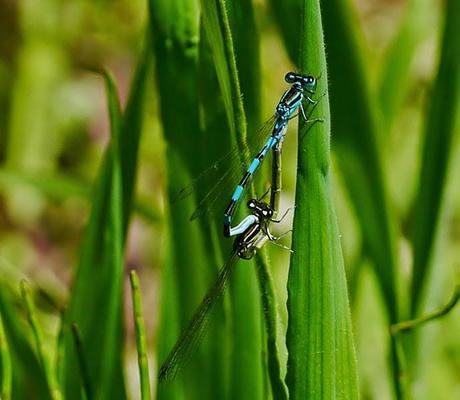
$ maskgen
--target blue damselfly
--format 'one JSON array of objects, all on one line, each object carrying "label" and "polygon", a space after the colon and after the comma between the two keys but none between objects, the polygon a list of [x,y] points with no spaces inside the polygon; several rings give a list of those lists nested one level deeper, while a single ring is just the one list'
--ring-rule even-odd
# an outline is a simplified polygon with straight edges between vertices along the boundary
[{"label": "blue damselfly", "polygon": [[[296,112],[300,113],[306,121],[313,122],[317,120],[309,120],[303,106],[303,100],[314,106],[317,102],[310,97],[316,90],[317,79],[311,76],[290,72],[285,75],[285,81],[291,85],[289,89],[284,92],[276,107],[275,114],[257,133],[249,136],[246,149],[234,148],[204,171],[188,186],[182,189],[172,200],[172,203],[200,190],[205,186],[204,182],[213,182],[211,187],[204,196],[199,199],[197,207],[190,217],[191,220],[201,217],[218,206],[220,212],[224,212],[224,235],[228,237],[240,235],[244,230],[244,225],[239,224],[235,227],[230,227],[238,205],[242,198],[245,190],[268,153],[284,140],[289,121],[296,116]],[[231,198],[226,208],[220,200]],[[247,169],[246,162],[252,158],[254,158]],[[240,177],[244,170],[244,177]]]}]

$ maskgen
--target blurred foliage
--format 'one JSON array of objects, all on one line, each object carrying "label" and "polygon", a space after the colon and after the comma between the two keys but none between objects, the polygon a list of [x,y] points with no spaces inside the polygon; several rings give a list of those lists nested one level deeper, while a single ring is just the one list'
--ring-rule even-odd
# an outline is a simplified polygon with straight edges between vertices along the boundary
[{"label": "blurred foliage", "polygon": [[[460,128],[460,2],[456,0],[361,1],[321,0],[327,69],[317,59],[319,24],[305,25],[304,3],[312,14],[319,2],[311,0],[164,0],[110,1],[0,0],[0,196],[0,391],[2,399],[35,399],[84,398],[81,369],[87,365],[86,398],[111,399],[138,398],[141,392],[136,347],[140,316],[134,322],[128,290],[128,268],[137,270],[142,296],[152,392],[159,398],[240,398],[260,399],[284,397],[284,375],[293,399],[321,387],[312,370],[294,374],[313,364],[297,334],[319,353],[332,344],[319,338],[335,338],[347,349],[348,322],[338,328],[332,311],[346,315],[348,304],[341,276],[341,254],[335,222],[328,219],[336,210],[348,284],[361,398],[455,399],[460,397],[460,320],[458,306],[442,319],[434,321],[405,336],[401,343],[406,365],[400,365],[387,326],[441,308],[455,284],[460,242],[459,136]],[[304,249],[292,256],[289,321],[295,321],[286,337],[288,253],[269,244],[256,264],[239,262],[230,289],[203,344],[186,369],[172,385],[156,387],[156,365],[162,361],[230,251],[230,244],[220,240],[220,214],[204,222],[188,222],[196,198],[171,206],[167,199],[233,145],[244,142],[271,114],[284,88],[284,72],[301,67],[303,72],[321,75],[320,87],[331,107],[332,181],[324,186],[298,183],[295,240]],[[294,205],[297,151],[292,123],[283,150],[283,210]],[[333,247],[331,269],[314,270],[315,255],[310,263],[303,250]],[[328,157],[329,146],[316,140],[321,128],[306,139],[312,157]],[[29,283],[24,305],[18,283],[25,277]],[[322,242],[313,232],[324,224],[328,233]],[[298,166],[314,177],[314,161]],[[289,217],[277,229],[281,233],[290,229]],[[299,63],[301,43],[311,46]],[[327,288],[331,288],[329,301],[319,304]],[[298,389],[306,375],[313,386]],[[332,367],[321,376],[332,378],[337,370]],[[270,180],[261,174],[257,190]],[[142,368],[144,396],[148,369]],[[275,296],[270,295],[270,274],[274,280]],[[305,268],[313,282],[307,291]],[[327,116],[326,103],[316,111]],[[344,379],[354,380],[351,366]]]}]

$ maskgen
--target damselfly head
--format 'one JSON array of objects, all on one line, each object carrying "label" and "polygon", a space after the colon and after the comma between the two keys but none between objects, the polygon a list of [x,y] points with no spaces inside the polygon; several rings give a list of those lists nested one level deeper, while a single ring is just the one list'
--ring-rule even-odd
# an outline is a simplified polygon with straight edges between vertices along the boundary
[{"label": "damselfly head", "polygon": [[285,76],[285,81],[290,84],[299,83],[302,87],[302,89],[304,89],[311,93],[312,93],[316,90],[317,80],[315,77],[308,75],[304,75],[293,72],[288,72]]},{"label": "damselfly head", "polygon": [[263,218],[271,218],[273,215],[273,211],[271,207],[266,203],[262,201],[259,201],[255,199],[250,199],[247,204],[248,208],[253,211],[254,214],[258,215]]}]

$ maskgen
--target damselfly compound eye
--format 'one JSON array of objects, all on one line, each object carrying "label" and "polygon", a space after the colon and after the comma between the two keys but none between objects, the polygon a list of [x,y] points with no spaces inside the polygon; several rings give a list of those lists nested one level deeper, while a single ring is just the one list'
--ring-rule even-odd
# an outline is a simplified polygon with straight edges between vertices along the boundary
[{"label": "damselfly compound eye", "polygon": [[290,84],[294,83],[297,79],[296,78],[296,74],[292,72],[288,72],[285,76],[285,81],[288,83],[292,83]]}]

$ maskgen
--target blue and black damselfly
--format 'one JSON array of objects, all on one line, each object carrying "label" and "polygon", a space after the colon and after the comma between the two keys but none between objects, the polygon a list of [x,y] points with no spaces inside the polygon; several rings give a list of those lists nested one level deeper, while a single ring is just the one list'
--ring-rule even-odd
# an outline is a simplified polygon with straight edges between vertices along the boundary
[{"label": "blue and black damselfly", "polygon": [[[234,189],[231,199],[226,208],[222,208],[218,211],[224,213],[224,235],[228,237],[240,235],[245,230],[245,225],[239,224],[235,227],[231,227],[237,207],[241,200],[245,190],[268,153],[272,149],[279,143],[283,141],[290,120],[300,113],[307,122],[314,122],[318,120],[309,120],[303,106],[304,99],[311,105],[318,103],[310,97],[315,93],[317,82],[316,77],[290,72],[285,75],[285,81],[291,85],[289,89],[285,91],[277,105],[274,116],[265,124],[261,130],[248,138],[246,149],[236,147],[204,171],[188,186],[180,191],[172,201],[174,202],[188,196],[193,193],[203,189],[203,182],[213,182],[212,186],[198,202],[197,207],[190,217],[191,220],[201,217],[211,210],[222,205],[221,199],[230,197],[230,190]],[[251,157],[254,157],[241,179],[241,174]],[[260,149],[255,157],[257,149]]]},{"label": "blue and black damselfly", "polygon": [[270,204],[265,203],[263,199],[250,199],[247,204],[250,214],[243,219],[240,225],[243,232],[237,235],[229,258],[221,268],[214,284],[209,290],[173,348],[162,365],[159,372],[159,380],[164,382],[172,380],[199,344],[205,333],[212,314],[228,283],[238,259],[239,258],[250,260],[259,249],[268,241],[275,243],[279,239],[270,233],[270,224],[280,222],[286,214],[279,220],[274,219],[277,214],[281,187],[281,141],[274,149],[274,153],[272,169],[273,173],[270,200]]}]

